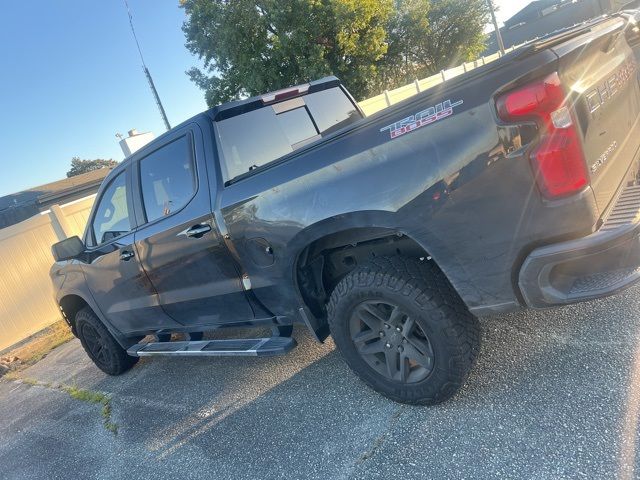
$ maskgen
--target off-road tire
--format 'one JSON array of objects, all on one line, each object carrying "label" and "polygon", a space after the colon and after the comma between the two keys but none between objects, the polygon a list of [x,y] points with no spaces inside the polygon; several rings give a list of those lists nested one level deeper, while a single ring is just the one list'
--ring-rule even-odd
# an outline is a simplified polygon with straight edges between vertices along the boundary
[{"label": "off-road tire", "polygon": [[[341,280],[332,293],[327,307],[329,327],[334,341],[346,362],[361,380],[374,390],[397,402],[411,404],[431,405],[440,403],[452,397],[463,385],[473,365],[480,347],[480,326],[478,321],[469,311],[437,266],[430,261],[422,261],[396,256],[392,257],[378,257],[358,267]],[[360,315],[358,308],[378,301],[398,306],[406,315],[404,323],[412,316],[431,346],[432,362],[431,370],[424,369],[425,378],[411,383],[387,377],[372,367],[370,356],[361,355],[352,336],[351,323],[354,315]]]},{"label": "off-road tire", "polygon": [[119,375],[125,372],[131,368],[138,362],[139,358],[130,356],[126,352],[126,350],[122,348],[95,314],[89,307],[85,307],[76,314],[75,321],[76,329],[78,336],[85,351],[98,368],[110,375]]}]

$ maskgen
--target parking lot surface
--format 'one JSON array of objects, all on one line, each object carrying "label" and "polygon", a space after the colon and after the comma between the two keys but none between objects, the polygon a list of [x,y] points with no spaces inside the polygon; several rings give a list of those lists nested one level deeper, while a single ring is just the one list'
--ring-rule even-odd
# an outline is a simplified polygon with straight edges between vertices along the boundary
[{"label": "parking lot surface", "polygon": [[[315,344],[302,328],[295,332],[299,345],[289,356],[261,359],[255,358],[145,359],[122,377],[108,377],[91,364],[76,339],[20,374],[26,381],[0,380],[0,471],[3,479],[111,478],[144,479],[165,477],[238,479],[313,478],[321,479],[426,478],[633,478],[638,455],[638,417],[640,413],[640,288],[633,288],[621,296],[556,310],[512,314],[483,320],[484,334],[480,358],[465,387],[453,400],[435,407],[409,407],[390,402],[361,384],[342,361],[330,340],[324,345]],[[111,421],[119,426],[117,434],[105,429],[100,406],[75,399],[55,386],[63,384],[110,394]]]}]

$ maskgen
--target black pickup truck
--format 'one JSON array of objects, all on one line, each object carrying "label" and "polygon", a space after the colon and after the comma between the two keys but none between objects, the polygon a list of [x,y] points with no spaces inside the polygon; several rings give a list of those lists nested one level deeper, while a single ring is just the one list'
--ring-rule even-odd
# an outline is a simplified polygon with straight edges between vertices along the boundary
[{"label": "black pickup truck", "polygon": [[[638,174],[640,138],[640,84],[635,49],[640,38],[633,14],[602,18],[533,42],[495,61],[367,117],[335,77],[213,108],[174,128],[121,163],[108,175],[99,191],[83,239],[72,237],[51,247],[56,261],[51,270],[57,305],[95,364],[109,375],[125,372],[142,356],[277,355],[293,348],[292,325],[304,325],[319,342],[331,335],[347,363],[366,384],[395,401],[433,405],[452,396],[465,381],[480,347],[479,316],[528,308],[546,308],[597,298],[617,292],[640,279],[640,185]],[[203,334],[224,327],[270,326],[271,337],[250,339],[203,338]]]}]

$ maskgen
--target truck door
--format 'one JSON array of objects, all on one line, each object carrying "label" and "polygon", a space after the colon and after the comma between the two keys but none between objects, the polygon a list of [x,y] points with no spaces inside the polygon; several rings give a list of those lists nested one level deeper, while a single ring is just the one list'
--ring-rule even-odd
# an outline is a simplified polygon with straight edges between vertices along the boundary
[{"label": "truck door", "polygon": [[158,294],[161,306],[168,315],[185,326],[205,326],[251,320],[254,316],[233,259],[226,248],[211,212],[211,193],[207,177],[201,131],[195,123],[171,133],[160,147],[133,162],[134,183],[137,187],[133,193],[139,227],[135,234],[135,246],[142,265]]},{"label": "truck door", "polygon": [[156,292],[145,274],[135,253],[133,228],[135,224],[131,196],[130,167],[127,167],[110,180],[98,195],[85,236],[85,243],[87,247],[87,263],[82,265],[87,284],[98,306],[106,318],[116,329],[125,334],[144,331],[149,331],[179,326],[175,321],[165,314],[159,303]]}]

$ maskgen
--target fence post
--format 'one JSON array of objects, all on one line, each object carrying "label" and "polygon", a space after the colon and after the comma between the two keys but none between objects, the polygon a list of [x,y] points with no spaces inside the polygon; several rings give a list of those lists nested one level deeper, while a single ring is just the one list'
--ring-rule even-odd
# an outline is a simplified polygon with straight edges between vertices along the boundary
[{"label": "fence post", "polygon": [[483,65],[487,64],[485,62],[485,58],[483,55],[481,58],[482,62],[482,66]]},{"label": "fence post", "polygon": [[466,74],[467,70],[467,66],[466,62],[463,62],[463,70]]},{"label": "fence post", "polygon": [[420,93],[421,91],[419,81],[417,78],[414,82],[416,89],[417,93]]},{"label": "fence post", "polygon": [[445,72],[445,70],[441,70],[440,74],[441,73],[442,80],[443,82],[446,81]]},{"label": "fence post", "polygon": [[72,230],[69,224],[66,219],[66,217],[60,206],[56,204],[50,207],[50,216],[52,224],[53,229],[57,236],[60,241],[61,241],[72,236]]},{"label": "fence post", "polygon": [[386,101],[387,106],[391,106],[391,101],[388,90],[384,90],[385,101]]}]

